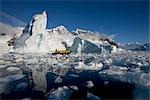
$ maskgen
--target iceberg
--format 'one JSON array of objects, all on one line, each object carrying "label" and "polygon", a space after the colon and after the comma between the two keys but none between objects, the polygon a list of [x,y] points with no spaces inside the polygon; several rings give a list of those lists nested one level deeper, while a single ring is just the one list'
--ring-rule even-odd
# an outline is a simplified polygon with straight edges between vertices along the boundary
[{"label": "iceberg", "polygon": [[12,39],[14,40],[13,47],[14,50],[11,50],[11,52],[15,52],[15,50],[27,52],[55,52],[56,48],[58,50],[69,50],[73,52],[78,52],[78,53],[82,52],[83,53],[113,53],[117,52],[118,48],[115,42],[105,37],[98,36],[94,35],[94,32],[83,30],[78,29],[74,32],[77,34],[70,32],[63,26],[62,25],[52,29],[46,29],[47,23],[47,15],[45,10],[43,13],[37,14],[33,16],[30,22],[23,30],[22,34],[16,38]]},{"label": "iceberg", "polygon": [[35,51],[35,50],[37,51],[41,49],[43,50],[41,51],[45,51],[46,50],[45,43],[45,39],[46,41],[45,37],[46,37],[45,35],[46,31],[45,31],[47,23],[47,15],[45,10],[42,14],[37,14],[34,16],[33,17],[28,25],[24,28],[23,32],[14,42],[14,49],[24,49],[30,51]]}]

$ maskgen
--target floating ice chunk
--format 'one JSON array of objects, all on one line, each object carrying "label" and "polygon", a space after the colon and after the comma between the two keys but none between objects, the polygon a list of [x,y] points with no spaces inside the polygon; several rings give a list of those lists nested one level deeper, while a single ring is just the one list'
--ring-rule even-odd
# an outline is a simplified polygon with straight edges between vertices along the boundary
[{"label": "floating ice chunk", "polygon": [[126,67],[120,67],[120,70],[123,71],[127,71],[129,69]]},{"label": "floating ice chunk", "polygon": [[84,64],[85,63],[80,61],[78,65],[78,66],[75,67],[75,69],[81,69],[85,68],[86,65]]},{"label": "floating ice chunk", "polygon": [[142,63],[138,62],[137,64],[138,66],[142,66]]},{"label": "floating ice chunk", "polygon": [[17,58],[15,61],[15,63],[23,63],[24,61],[24,59],[22,58]]},{"label": "floating ice chunk", "polygon": [[9,72],[7,73],[22,73],[21,69],[17,67],[9,67],[5,70]]},{"label": "floating ice chunk", "polygon": [[131,68],[130,71],[133,72],[141,72],[141,69],[139,68]]},{"label": "floating ice chunk", "polygon": [[104,81],[104,85],[107,85],[109,82],[108,81]]},{"label": "floating ice chunk", "polygon": [[62,83],[63,81],[63,80],[59,75],[54,81],[54,83]]},{"label": "floating ice chunk", "polygon": [[123,71],[127,71],[129,69],[127,67],[117,66],[111,66],[110,69]]},{"label": "floating ice chunk", "polygon": [[132,64],[132,65],[141,67],[143,64],[139,62],[134,61],[130,63]]},{"label": "floating ice chunk", "polygon": [[76,74],[69,74],[70,77],[76,77],[76,78],[80,76]]},{"label": "floating ice chunk", "polygon": [[103,62],[104,64],[109,65],[112,63],[112,59],[105,59]]},{"label": "floating ice chunk", "polygon": [[91,64],[90,62],[91,66],[86,66],[85,70],[86,69],[91,70],[98,70],[102,69],[103,65],[101,62],[97,63],[95,63],[91,62]]},{"label": "floating ice chunk", "polygon": [[22,74],[22,70],[20,68],[16,67],[12,67],[4,66],[6,67],[1,67],[0,70],[0,77],[5,77],[11,75],[18,74]]},{"label": "floating ice chunk", "polygon": [[64,86],[62,87],[60,87],[54,91],[48,96],[48,100],[70,100],[70,95],[71,97],[72,92],[68,87]]},{"label": "floating ice chunk", "polygon": [[10,65],[11,63],[11,61],[3,59],[0,59],[0,64],[3,65]]},{"label": "floating ice chunk", "polygon": [[14,52],[13,46],[11,46],[9,52]]},{"label": "floating ice chunk", "polygon": [[103,65],[100,61],[99,63],[96,63],[96,67],[99,69],[100,69],[104,66]]},{"label": "floating ice chunk", "polygon": [[78,91],[78,87],[76,86],[69,86],[70,88],[76,91]]},{"label": "floating ice chunk", "polygon": [[0,71],[4,70],[4,69],[8,67],[4,65],[0,65]]},{"label": "floating ice chunk", "polygon": [[86,81],[87,84],[86,87],[90,88],[94,86],[95,85],[91,82],[93,81]]},{"label": "floating ice chunk", "polygon": [[36,58],[31,58],[33,59],[29,59],[27,60],[27,64],[34,64],[39,63],[38,59]]},{"label": "floating ice chunk", "polygon": [[92,93],[87,92],[87,99],[90,100],[101,100],[101,98],[92,94]]},{"label": "floating ice chunk", "polygon": [[75,67],[75,69],[79,69],[90,70],[98,70],[102,69],[103,65],[101,62],[97,63],[94,63],[92,62],[86,65],[84,62],[79,62],[78,66]]},{"label": "floating ice chunk", "polygon": [[[103,72],[104,73],[108,75],[123,75],[125,73],[123,71],[117,70],[109,69]],[[100,72],[99,72],[100,74],[102,73]]]},{"label": "floating ice chunk", "polygon": [[31,98],[22,98],[24,99],[20,99],[23,100],[31,100]]}]

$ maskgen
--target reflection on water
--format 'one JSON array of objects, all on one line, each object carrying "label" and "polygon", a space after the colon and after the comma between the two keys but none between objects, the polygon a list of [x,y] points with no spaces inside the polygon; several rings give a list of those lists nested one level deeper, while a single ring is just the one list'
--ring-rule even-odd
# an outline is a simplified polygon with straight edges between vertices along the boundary
[{"label": "reflection on water", "polygon": [[[34,89],[33,91],[32,86],[27,86],[29,87],[25,89],[27,90],[17,92],[13,92],[9,94],[5,95],[1,95],[2,99],[7,99],[11,98],[18,99],[24,98],[41,99],[47,99],[48,97],[47,93],[48,94],[53,90],[58,89],[56,88],[66,86],[68,87],[73,86],[77,86],[78,90],[74,90],[73,88],[69,88],[71,92],[71,96],[68,98],[73,99],[86,99],[87,97],[87,93],[89,92],[97,96],[103,100],[104,99],[139,99],[143,98],[148,99],[148,95],[149,91],[146,89],[141,89],[134,86],[133,84],[122,82],[118,80],[116,80],[111,77],[103,75],[99,75],[97,72],[87,71],[77,71],[73,69],[63,69],[64,73],[66,70],[66,72],[65,76],[59,76],[63,81],[59,83],[55,83],[55,78],[56,80],[58,76],[59,75],[51,72],[49,72],[45,73],[44,70],[37,70],[34,73],[35,69],[32,73],[32,75],[36,74],[34,77],[33,75],[33,80],[34,84],[30,84],[38,87]],[[93,82],[94,86],[89,88],[88,86],[87,88],[86,82],[89,81],[89,80]],[[46,74],[45,76],[43,75]]]},{"label": "reflection on water", "polygon": [[[135,67],[130,66],[129,68],[121,67],[125,65],[130,65],[129,60],[131,59],[127,59],[125,53],[124,55],[125,57],[122,57],[123,60],[117,60],[119,55],[107,55],[110,57],[103,58],[103,55],[84,55],[82,60],[85,62],[86,68],[93,68],[94,63],[98,63],[100,64],[96,64],[101,66],[100,69],[95,70],[89,69],[77,69],[74,67],[78,66],[81,59],[74,55],[58,56],[60,55],[55,56],[51,55],[45,55],[27,54],[29,55],[21,54],[23,55],[17,54],[7,54],[1,57],[0,58],[1,63],[0,66],[0,71],[3,71],[0,74],[0,89],[6,90],[5,93],[1,93],[1,99],[21,99],[25,98],[38,99],[52,99],[58,100],[63,98],[68,99],[86,99],[93,98],[97,100],[102,99],[133,99],[149,99],[149,92],[148,88],[149,84],[149,76],[148,72],[144,72],[142,68],[135,69],[139,66],[134,65],[137,63],[131,64]],[[147,68],[148,64],[146,62],[143,68]],[[146,61],[144,59],[143,63]],[[103,62],[101,64],[99,62]],[[131,58],[134,59],[135,57]],[[119,62],[119,67],[118,65]]]}]

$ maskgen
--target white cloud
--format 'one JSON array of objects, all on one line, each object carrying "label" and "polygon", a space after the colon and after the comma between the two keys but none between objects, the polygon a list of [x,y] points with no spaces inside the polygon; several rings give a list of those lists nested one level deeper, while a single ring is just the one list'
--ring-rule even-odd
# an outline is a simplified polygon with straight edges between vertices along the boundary
[{"label": "white cloud", "polygon": [[7,24],[3,23],[0,22],[0,34],[4,33],[4,34],[12,36],[12,35],[16,34],[20,34],[22,32],[22,28],[17,27],[13,27]]},{"label": "white cloud", "polygon": [[108,35],[109,38],[114,39],[116,36],[116,34],[115,34]]},{"label": "white cloud", "polygon": [[0,52],[8,52],[10,48],[7,43],[7,41],[9,41],[13,36],[13,35],[17,33],[18,37],[20,33],[21,35],[22,31],[23,28],[15,27],[13,27],[7,24],[3,23],[0,22],[0,34],[2,34],[2,33],[7,35],[0,35],[0,45],[1,49],[0,47]]},{"label": "white cloud", "polygon": [[98,36],[99,36],[103,38],[108,38],[112,40],[115,39],[117,34],[115,34],[107,35],[107,33],[95,32],[94,33]]}]

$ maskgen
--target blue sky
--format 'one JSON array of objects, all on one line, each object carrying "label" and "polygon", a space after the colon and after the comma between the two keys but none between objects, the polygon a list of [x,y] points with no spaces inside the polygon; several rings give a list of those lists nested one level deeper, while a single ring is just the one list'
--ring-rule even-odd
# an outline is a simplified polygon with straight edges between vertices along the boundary
[{"label": "blue sky", "polygon": [[116,1],[111,0],[101,1],[102,0],[90,1],[78,1],[62,1],[56,0],[58,1],[38,0],[24,0],[22,1],[16,0],[10,1],[12,0],[2,0],[1,3],[1,11],[13,16],[14,16],[27,23],[29,22],[31,18],[34,14],[42,12],[46,10],[48,14],[48,24],[47,28],[51,28],[55,27],[59,25],[63,25],[67,27],[70,31],[75,29],[78,28],[90,30],[96,32],[100,32],[105,33],[108,35],[112,34],[116,34],[115,40],[118,42],[124,43],[129,42],[148,42],[149,28],[149,4],[148,0],[131,0],[133,1],[126,0],[128,1],[122,0],[123,1],[115,0]]}]

